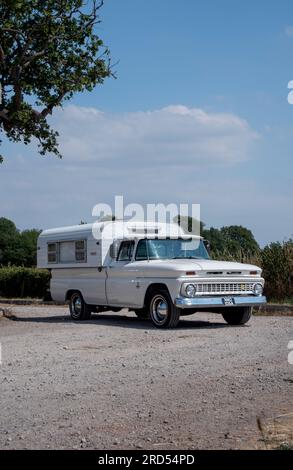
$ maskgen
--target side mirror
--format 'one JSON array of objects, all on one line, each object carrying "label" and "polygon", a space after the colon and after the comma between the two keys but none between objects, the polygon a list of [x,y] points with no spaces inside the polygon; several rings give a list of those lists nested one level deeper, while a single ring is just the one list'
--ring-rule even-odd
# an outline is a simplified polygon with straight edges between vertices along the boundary
[{"label": "side mirror", "polygon": [[114,260],[116,260],[117,259],[119,250],[120,244],[118,240],[114,240],[110,246],[110,252],[109,250],[110,257]]},{"label": "side mirror", "polygon": [[209,240],[204,239],[203,242],[208,253],[210,254],[211,248],[211,244],[210,244]]}]

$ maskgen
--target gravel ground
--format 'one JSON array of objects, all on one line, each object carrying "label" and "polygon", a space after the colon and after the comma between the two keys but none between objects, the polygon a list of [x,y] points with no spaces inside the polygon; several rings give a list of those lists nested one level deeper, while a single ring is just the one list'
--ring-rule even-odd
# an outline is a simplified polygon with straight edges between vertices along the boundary
[{"label": "gravel ground", "polygon": [[118,314],[110,313],[95,315],[91,321],[76,323],[71,321],[65,307],[15,306],[11,309],[14,317],[0,319],[0,339],[2,347],[2,364],[0,368],[0,448],[5,449],[89,448],[104,449],[229,449],[262,447],[256,423],[257,416],[264,419],[293,411],[293,366],[287,362],[287,344],[293,337],[293,319],[289,317],[254,317],[247,326],[239,327],[227,326],[219,315],[211,314],[198,314],[183,318],[176,330],[156,330],[149,322],[140,320],[125,310]]}]

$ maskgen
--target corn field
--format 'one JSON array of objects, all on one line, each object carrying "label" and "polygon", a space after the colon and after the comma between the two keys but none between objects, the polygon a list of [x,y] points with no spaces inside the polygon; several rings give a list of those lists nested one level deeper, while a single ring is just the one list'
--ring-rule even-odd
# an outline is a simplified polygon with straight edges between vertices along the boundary
[{"label": "corn field", "polygon": [[222,252],[212,251],[211,255],[212,259],[231,261],[235,261],[253,264],[261,267],[263,271],[262,274],[265,279],[265,295],[272,301],[283,301],[287,300],[292,302],[293,294],[293,240],[291,239],[282,243],[278,242],[271,243],[261,250],[253,254],[246,253],[240,250],[234,254],[223,251]]}]

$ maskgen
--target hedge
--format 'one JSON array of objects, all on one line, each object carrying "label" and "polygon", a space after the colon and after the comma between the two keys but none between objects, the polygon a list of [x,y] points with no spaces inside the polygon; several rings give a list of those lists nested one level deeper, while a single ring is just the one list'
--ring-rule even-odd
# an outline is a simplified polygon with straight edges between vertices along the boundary
[{"label": "hedge", "polygon": [[46,294],[48,287],[49,289],[50,272],[45,269],[29,268],[23,267],[12,266],[8,267],[0,267],[0,297],[21,298],[25,297],[38,298],[43,298]]}]

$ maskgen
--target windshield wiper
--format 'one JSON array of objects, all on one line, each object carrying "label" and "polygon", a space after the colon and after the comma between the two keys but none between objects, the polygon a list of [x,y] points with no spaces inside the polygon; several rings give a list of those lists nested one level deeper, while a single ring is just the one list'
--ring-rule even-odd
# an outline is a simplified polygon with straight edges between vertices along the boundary
[{"label": "windshield wiper", "polygon": [[171,259],[200,259],[199,257],[191,256],[184,256],[186,257],[182,256],[176,256]]}]

